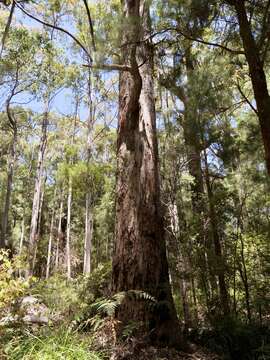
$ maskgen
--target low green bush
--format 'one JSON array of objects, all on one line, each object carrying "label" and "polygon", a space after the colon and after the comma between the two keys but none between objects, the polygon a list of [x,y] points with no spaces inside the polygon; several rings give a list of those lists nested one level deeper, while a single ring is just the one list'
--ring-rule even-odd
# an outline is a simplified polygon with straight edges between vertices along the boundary
[{"label": "low green bush", "polygon": [[38,297],[46,306],[50,309],[51,313],[59,313],[65,316],[67,319],[73,316],[74,313],[79,312],[84,305],[84,301],[80,295],[80,288],[81,284],[79,280],[68,281],[65,276],[59,274],[55,274],[47,280],[41,280],[34,285],[31,289],[31,295]]},{"label": "low green bush", "polygon": [[21,268],[22,268],[23,258],[15,255],[12,259],[10,259],[8,251],[2,250],[0,252],[0,317],[4,314],[7,309],[13,304],[16,299],[25,295],[29,292],[29,288],[33,281],[33,277],[26,280],[24,278],[17,276]]}]

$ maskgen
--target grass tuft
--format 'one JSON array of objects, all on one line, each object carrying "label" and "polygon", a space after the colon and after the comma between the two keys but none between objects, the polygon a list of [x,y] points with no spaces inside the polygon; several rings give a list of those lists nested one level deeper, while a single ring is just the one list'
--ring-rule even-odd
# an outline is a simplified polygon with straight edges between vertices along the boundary
[{"label": "grass tuft", "polygon": [[4,353],[7,359],[12,360],[104,360],[104,354],[91,350],[91,338],[88,336],[83,336],[76,332],[71,332],[70,330],[63,328],[56,330],[48,330],[43,334],[36,335],[27,331],[19,333],[8,340],[7,344],[3,344]]}]

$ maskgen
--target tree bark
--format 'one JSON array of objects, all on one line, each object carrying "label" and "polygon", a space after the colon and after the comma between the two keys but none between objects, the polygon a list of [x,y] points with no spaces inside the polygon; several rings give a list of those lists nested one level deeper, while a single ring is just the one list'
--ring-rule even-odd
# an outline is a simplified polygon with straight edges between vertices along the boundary
[{"label": "tree bark", "polygon": [[234,5],[236,12],[239,25],[240,33],[244,48],[245,54],[248,64],[255,98],[257,107],[257,115],[259,120],[265,154],[266,165],[269,176],[270,174],[270,98],[262,59],[261,61],[259,50],[257,46],[252,32],[251,25],[248,19],[244,0],[233,0],[228,2]]},{"label": "tree bark", "polygon": [[13,137],[10,151],[8,163],[7,180],[6,194],[5,198],[4,207],[2,215],[1,233],[0,242],[0,249],[6,247],[7,243],[8,220],[10,206],[13,181],[14,165],[15,165],[16,157],[17,132],[16,126],[13,130]]},{"label": "tree bark", "polygon": [[[176,205],[177,204],[173,203],[168,206],[170,219],[171,237],[170,235],[171,241],[167,242],[172,245],[170,247],[168,244],[168,254],[169,262],[176,262],[175,267],[176,271],[171,271],[170,276],[171,274],[172,282],[180,291],[180,296],[182,300],[182,304],[184,319],[184,330],[187,332],[192,325],[192,320],[190,308],[189,303],[189,297],[191,286],[190,277],[191,271],[189,259],[187,255],[186,248],[187,244],[186,233],[186,225],[185,216],[181,208],[181,204]],[[183,199],[179,199],[180,204]]]},{"label": "tree bark", "polygon": [[48,279],[50,274],[51,255],[52,249],[53,232],[54,220],[54,214],[55,216],[54,209],[52,215],[51,220],[50,229],[48,245],[47,259],[46,272],[46,279]]},{"label": "tree bark", "polygon": [[32,275],[34,269],[35,255],[34,256],[37,243],[38,219],[39,215],[41,195],[42,191],[42,181],[43,177],[44,165],[45,154],[47,143],[47,136],[48,114],[48,104],[47,102],[42,124],[42,132],[38,155],[37,171],[36,175],[32,211],[30,230],[29,243],[29,253],[28,257],[29,263],[29,274]]},{"label": "tree bark", "polygon": [[91,183],[91,177],[89,167],[92,154],[93,138],[94,113],[92,97],[92,88],[91,69],[89,69],[88,84],[88,90],[89,110],[89,114],[87,128],[88,126],[87,142],[86,147],[87,145],[87,159],[86,159],[88,171],[89,180],[88,188],[86,194],[85,202],[86,206],[85,213],[85,232],[84,253],[84,258],[83,273],[88,275],[91,271],[91,258],[92,246],[93,224],[92,203],[92,199],[90,191],[93,187]]},{"label": "tree bark", "polygon": [[39,241],[40,237],[42,222],[42,218],[43,206],[45,190],[46,180],[46,175],[42,184],[40,197],[39,206],[38,217],[37,224],[37,228],[35,240],[34,254],[33,261],[33,270],[35,267],[38,250]]},{"label": "tree bark", "polygon": [[[123,71],[120,75],[119,116],[117,150],[116,222],[115,235],[116,240],[113,261],[113,270],[112,287],[114,292],[133,290],[139,290],[149,293],[157,299],[159,306],[155,306],[155,311],[151,311],[141,304],[127,299],[125,306],[120,309],[117,315],[119,320],[126,322],[132,320],[141,320],[148,324],[148,328],[151,332],[153,341],[161,342],[175,345],[180,339],[180,333],[169,281],[163,221],[160,200],[157,139],[156,132],[155,103],[153,89],[153,60],[152,46],[149,40],[145,40],[149,35],[149,10],[145,1],[135,0],[126,0],[122,2],[125,21],[129,22],[124,31],[122,51],[123,63],[131,65],[132,71]],[[144,37],[144,42],[138,43]]]},{"label": "tree bark", "polygon": [[11,129],[13,134],[11,147],[9,157],[8,163],[7,182],[5,201],[5,203],[2,215],[1,225],[0,248],[5,248],[7,244],[6,240],[8,227],[8,219],[10,206],[12,189],[14,168],[16,159],[16,151],[18,132],[16,119],[12,113],[10,106],[16,88],[18,83],[17,77],[11,94],[8,98],[6,104],[6,112],[9,123]]},{"label": "tree bark", "polygon": [[91,256],[92,244],[93,224],[93,216],[91,210],[91,202],[90,195],[88,192],[86,195],[86,204],[85,225],[85,233],[84,254],[84,260],[83,273],[88,275],[91,271]]},{"label": "tree bark", "polygon": [[70,243],[71,219],[71,215],[72,195],[72,179],[70,175],[69,177],[68,190],[67,209],[67,225],[66,244],[66,264],[67,278],[70,279],[71,279],[71,262]]},{"label": "tree bark", "polygon": [[22,253],[24,239],[25,233],[25,215],[23,215],[23,217],[21,225],[21,233],[19,247],[19,255],[23,254]]},{"label": "tree bark", "polygon": [[55,265],[55,269],[57,272],[59,265],[59,245],[62,232],[61,229],[62,220],[63,206],[62,192],[61,191],[60,205],[59,209],[58,224],[57,236],[56,245]]},{"label": "tree bark", "polygon": [[239,264],[239,272],[244,286],[245,294],[245,300],[246,304],[247,316],[249,323],[251,323],[252,318],[250,302],[250,294],[248,277],[247,273],[245,255],[244,250],[244,242],[242,234],[243,225],[241,219],[240,222],[240,233],[239,235],[241,247],[240,253],[241,255],[241,264]]}]

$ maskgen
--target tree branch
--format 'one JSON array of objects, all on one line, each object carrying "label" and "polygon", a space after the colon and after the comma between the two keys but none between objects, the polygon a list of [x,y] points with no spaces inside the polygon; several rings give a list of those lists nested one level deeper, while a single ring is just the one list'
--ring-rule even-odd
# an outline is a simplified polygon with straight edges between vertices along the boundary
[{"label": "tree branch", "polygon": [[27,11],[20,5],[18,3],[16,0],[14,0],[14,2],[16,5],[24,14],[38,22],[48,27],[55,29],[64,33],[73,39],[86,54],[89,58],[91,62],[93,61],[91,56],[84,45],[78,40],[75,36],[65,29],[56,25],[53,25],[42,20],[38,18],[31,14]]},{"label": "tree branch", "polygon": [[[191,36],[185,33],[180,29],[178,28],[171,27],[162,30],[153,34],[152,34],[145,39],[140,41],[135,42],[137,45],[148,40],[153,38],[158,35],[162,34],[169,31],[174,31],[181,35],[182,36],[192,41],[198,42],[207,45],[215,47],[218,47],[231,53],[236,55],[243,54],[244,54],[244,51],[242,50],[228,48],[227,46],[216,43],[210,42],[200,39]],[[133,43],[131,42],[127,42],[120,46],[122,47]],[[164,40],[159,41],[160,42]]]},{"label": "tree branch", "polygon": [[86,10],[89,23],[90,30],[92,41],[92,45],[95,52],[96,50],[96,48],[94,36],[94,32],[93,25],[90,12],[87,0],[83,0]]},{"label": "tree branch", "polygon": [[15,7],[15,3],[13,0],[11,7],[9,15],[5,28],[4,33],[2,39],[0,55],[0,59],[1,59],[3,50],[4,48],[6,38],[7,38],[10,27],[12,20],[12,19],[14,12]]},{"label": "tree branch", "polygon": [[256,114],[257,115],[258,115],[258,111],[257,110],[252,104],[246,96],[242,90],[238,82],[237,87],[240,93],[244,99],[250,107]]},{"label": "tree branch", "polygon": [[195,38],[186,34],[181,30],[178,28],[173,30],[177,31],[180,35],[181,35],[189,40],[193,41],[207,45],[220,48],[229,52],[236,55],[244,54],[246,53],[242,50],[238,50],[229,48],[226,46],[216,43],[214,43],[202,40],[202,39]]},{"label": "tree branch", "polygon": [[95,69],[106,70],[110,71],[114,70],[119,71],[127,71],[132,72],[132,67],[128,66],[129,65],[113,64],[99,64],[95,65],[83,64],[82,66]]}]

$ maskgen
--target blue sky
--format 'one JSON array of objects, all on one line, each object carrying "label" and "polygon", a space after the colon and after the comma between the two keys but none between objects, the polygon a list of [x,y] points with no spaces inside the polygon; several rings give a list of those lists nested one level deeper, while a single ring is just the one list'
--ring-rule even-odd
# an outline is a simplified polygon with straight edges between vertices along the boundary
[{"label": "blue sky", "polygon": [[[73,96],[71,90],[72,89],[64,88],[57,94],[52,103],[51,110],[63,115],[68,115],[74,111],[74,105],[72,99]],[[28,93],[18,94],[14,99],[14,103],[24,105],[31,109],[35,112],[43,112],[43,103],[34,98]],[[41,29],[42,25],[25,15],[18,9],[16,9],[15,16],[13,19],[12,26],[15,23],[20,26],[23,26],[28,28]],[[71,48],[74,41],[65,36],[65,52],[68,57],[72,56],[72,60],[76,60],[74,56],[74,51],[71,55]],[[75,35],[75,30],[72,22],[68,21],[64,21],[64,25],[60,25]],[[84,121],[88,114],[88,109],[83,103],[80,108],[80,116]],[[3,109],[5,105],[6,97],[2,92],[6,90],[2,87],[2,91],[0,90],[1,99],[0,104],[1,108]],[[61,36],[63,39],[63,33],[59,34],[55,33],[56,44],[57,43],[63,48],[63,41],[61,45],[60,44],[59,37]],[[26,8],[31,11],[30,7]]]}]

